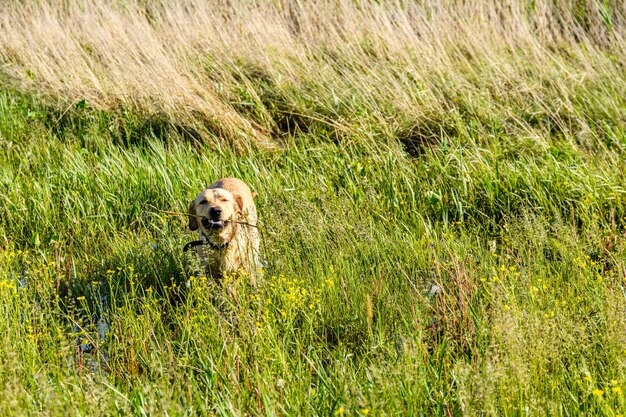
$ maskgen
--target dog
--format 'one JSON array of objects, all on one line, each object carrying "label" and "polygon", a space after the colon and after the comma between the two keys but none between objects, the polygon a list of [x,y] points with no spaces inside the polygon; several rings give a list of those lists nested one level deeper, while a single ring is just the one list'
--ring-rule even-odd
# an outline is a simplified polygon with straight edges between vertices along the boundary
[{"label": "dog", "polygon": [[213,277],[218,279],[227,274],[238,272],[248,273],[251,279],[252,285],[256,285],[256,274],[259,263],[259,254],[260,240],[257,226],[257,211],[253,200],[256,196],[244,182],[236,178],[222,178],[211,184],[204,190],[190,203],[188,217],[190,231],[198,230],[200,241],[192,242],[193,246],[198,246],[198,254],[205,269],[209,271]]}]

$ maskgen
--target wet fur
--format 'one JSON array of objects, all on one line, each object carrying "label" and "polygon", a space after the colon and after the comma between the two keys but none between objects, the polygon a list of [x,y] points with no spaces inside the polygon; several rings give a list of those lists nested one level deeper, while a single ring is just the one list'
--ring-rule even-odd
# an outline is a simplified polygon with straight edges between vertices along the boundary
[{"label": "wet fur", "polygon": [[[240,271],[248,273],[254,285],[259,259],[259,250],[260,242],[258,228],[238,223],[242,222],[257,225],[257,211],[253,200],[257,193],[252,193],[247,185],[242,181],[236,178],[224,178],[214,182],[201,192],[191,203],[189,209],[189,228],[193,231],[198,230],[200,239],[208,238],[217,245],[222,245],[228,242],[228,246],[222,249],[214,249],[209,246],[198,246],[197,250],[204,267],[212,276],[219,278],[226,274]],[[202,219],[209,217],[208,211],[212,208],[222,210],[221,215],[224,227],[218,230],[207,228],[202,224]]]}]

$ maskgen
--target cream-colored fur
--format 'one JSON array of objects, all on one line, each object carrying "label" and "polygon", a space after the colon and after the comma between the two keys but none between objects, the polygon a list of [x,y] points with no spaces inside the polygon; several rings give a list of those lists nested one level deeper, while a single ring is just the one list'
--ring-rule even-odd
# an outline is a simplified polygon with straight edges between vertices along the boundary
[{"label": "cream-colored fur", "polygon": [[224,178],[214,182],[191,202],[189,209],[189,227],[191,231],[198,230],[200,239],[210,240],[215,245],[228,245],[221,249],[212,248],[210,245],[198,246],[198,252],[203,264],[213,276],[218,277],[238,271],[248,273],[254,286],[256,279],[256,275],[259,262],[259,251],[260,241],[258,228],[241,223],[257,226],[257,211],[253,200],[256,194],[251,192],[248,186],[242,181],[236,178]]}]

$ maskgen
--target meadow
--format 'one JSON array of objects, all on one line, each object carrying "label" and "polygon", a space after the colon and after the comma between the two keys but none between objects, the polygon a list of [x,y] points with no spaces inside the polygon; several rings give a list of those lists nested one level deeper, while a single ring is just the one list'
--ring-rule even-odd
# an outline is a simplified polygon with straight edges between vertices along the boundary
[{"label": "meadow", "polygon": [[[515,416],[625,415],[626,409],[626,229],[626,6],[620,1],[399,1],[295,0],[251,1],[35,0],[0,4],[0,415],[134,415]],[[255,288],[239,273],[216,283],[182,247],[195,238],[182,215],[195,195],[214,180],[228,175],[242,178],[257,193],[264,275]]]}]

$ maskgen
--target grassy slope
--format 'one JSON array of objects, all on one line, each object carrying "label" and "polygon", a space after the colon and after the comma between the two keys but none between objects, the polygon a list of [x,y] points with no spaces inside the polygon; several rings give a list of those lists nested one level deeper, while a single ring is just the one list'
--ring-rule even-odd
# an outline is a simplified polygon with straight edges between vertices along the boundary
[{"label": "grassy slope", "polygon": [[[45,89],[54,79],[42,80],[43,98],[12,78],[0,98],[0,411],[10,413],[63,415],[69,408],[83,414],[259,414],[440,414],[618,414],[626,411],[620,387],[626,380],[626,350],[624,229],[626,214],[624,155],[625,138],[622,56],[589,40],[587,47],[567,44],[544,62],[520,59],[520,52],[503,52],[488,59],[490,49],[474,56],[480,66],[449,62],[428,76],[436,59],[423,65],[420,81],[380,81],[387,70],[374,53],[372,67],[346,67],[337,73],[312,70],[327,58],[321,53],[285,86],[254,75],[256,60],[231,62],[220,70],[244,76],[245,92],[233,81],[222,98],[253,125],[284,135],[285,149],[241,152],[196,141],[181,115],[170,109],[177,126],[146,114],[141,102],[110,108],[89,100],[81,102],[64,90],[55,101]],[[193,236],[185,230],[185,220],[158,210],[184,211],[188,202],[205,184],[225,175],[239,176],[257,191],[267,269],[260,289],[250,289],[243,278],[232,277],[219,289],[199,273],[196,261],[180,251]],[[379,91],[354,90],[362,83],[379,86]],[[279,66],[266,68],[274,82]],[[434,283],[443,291],[428,295]],[[405,85],[422,85],[403,94]]]}]

